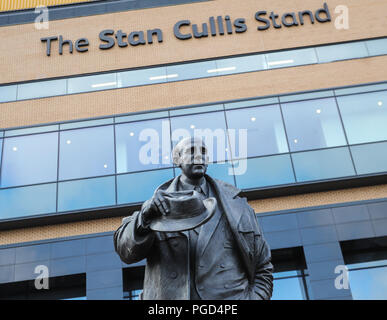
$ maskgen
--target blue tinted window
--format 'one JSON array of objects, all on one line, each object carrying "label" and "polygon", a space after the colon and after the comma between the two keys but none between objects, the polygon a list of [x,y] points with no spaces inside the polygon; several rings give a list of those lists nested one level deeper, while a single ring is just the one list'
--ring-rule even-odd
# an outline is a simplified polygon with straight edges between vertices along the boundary
[{"label": "blue tinted window", "polygon": [[382,172],[387,172],[387,143],[385,142],[383,143],[370,144],[364,145],[354,146],[350,147],[355,165],[358,174],[364,174]]},{"label": "blue tinted window", "polygon": [[115,205],[115,176],[111,177],[107,177],[64,182],[60,182],[58,186],[58,211],[68,211],[100,207]]},{"label": "blue tinted window", "polygon": [[[3,139],[0,139],[0,168],[1,170],[2,158],[2,151]],[[0,169],[0,173],[1,175],[1,171]]]},{"label": "blue tinted window", "polygon": [[365,41],[368,48],[368,49],[370,56],[382,55],[387,54],[387,38],[383,38],[385,39],[381,39],[371,40]]},{"label": "blue tinted window", "polygon": [[300,65],[312,64],[317,63],[317,59],[315,51],[312,47],[307,49],[291,50],[288,51],[278,52],[266,54],[267,63],[269,68],[277,68],[290,67]]},{"label": "blue tinted window", "polygon": [[[233,159],[250,157],[288,152],[286,137],[280,110],[278,105],[273,105],[269,106],[259,107],[245,109],[241,109],[226,111],[227,122],[229,131],[231,145],[234,145],[233,140],[235,140],[235,148],[231,148],[232,150]],[[235,133],[235,138],[233,138],[233,129]]]},{"label": "blue tinted window", "polygon": [[349,281],[352,295],[355,300],[387,300],[387,282],[385,281],[387,272],[387,260],[381,260],[381,261],[366,263],[361,263],[361,269],[357,269],[358,264],[348,265],[349,273]]},{"label": "blue tinted window", "polygon": [[46,134],[40,134],[8,138],[4,139],[4,147],[3,160],[1,169],[1,187],[6,187],[56,181],[57,177],[58,138],[58,133],[48,133]]},{"label": "blue tinted window", "polygon": [[349,143],[353,144],[378,141],[387,140],[387,91],[378,92],[338,97],[337,99]]},{"label": "blue tinted window", "polygon": [[319,180],[350,176],[355,174],[348,148],[334,148],[336,149],[321,150],[308,152],[304,152],[292,154],[293,162],[296,175],[297,181],[302,182],[302,181]]},{"label": "blue tinted window", "polygon": [[56,184],[46,184],[44,185],[40,185],[28,187],[13,188],[0,190],[0,219],[19,217],[39,214],[54,213],[56,210]]},{"label": "blue tinted window", "polygon": [[302,278],[294,277],[293,278],[275,279],[273,285],[273,294],[271,300],[303,300],[305,299],[303,286],[303,282]]},{"label": "blue tinted window", "polygon": [[307,101],[287,103],[280,105],[282,106],[283,114],[291,151],[296,151],[346,145],[346,140],[334,97],[325,99],[307,100]]},{"label": "blue tinted window", "polygon": [[131,172],[172,166],[171,157],[170,127],[168,118],[167,119],[155,120],[136,122],[118,125],[116,127],[116,143],[117,165],[117,173]]},{"label": "blue tinted window", "polygon": [[243,57],[233,58],[222,59],[216,60],[217,71],[217,75],[230,74],[247,72],[254,71],[263,70],[267,69],[266,59],[264,55],[253,55],[251,56],[247,56]]},{"label": "blue tinted window", "polygon": [[18,100],[35,98],[53,96],[62,95],[66,94],[66,79],[61,79],[63,80],[58,80],[44,81],[29,83],[19,85],[18,90]]},{"label": "blue tinted window", "polygon": [[172,140],[174,145],[183,138],[189,136],[204,137],[204,140],[209,150],[210,162],[216,161],[220,162],[229,159],[229,152],[226,128],[225,121],[224,112],[212,112],[214,113],[198,114],[171,118]]},{"label": "blue tinted window", "polygon": [[127,87],[144,85],[148,84],[165,83],[167,80],[166,67],[162,67],[158,68],[154,68],[139,70],[121,72],[117,74],[118,87]]},{"label": "blue tinted window", "polygon": [[293,172],[289,155],[281,155],[275,156],[235,161],[234,164],[234,169],[237,185],[238,188],[247,189],[286,184],[295,182]]},{"label": "blue tinted window", "polygon": [[68,92],[69,94],[73,93],[77,93],[102,90],[117,88],[117,81],[115,72],[110,74],[102,74],[90,76],[71,78],[68,79]]},{"label": "blue tinted window", "polygon": [[341,60],[358,58],[367,57],[368,53],[364,42],[354,42],[356,43],[351,43],[331,45],[318,47],[316,49],[318,57],[319,63],[323,63]]},{"label": "blue tinted window", "polygon": [[221,180],[235,186],[234,176],[233,171],[233,167],[231,163],[227,162],[221,162],[223,163],[219,163],[209,164],[208,168],[206,173],[213,178]]},{"label": "blue tinted window", "polygon": [[114,141],[113,126],[100,127],[63,131],[60,134],[60,149],[59,178],[60,180],[107,175],[115,173],[114,152]]},{"label": "blue tinted window", "polygon": [[117,175],[118,204],[142,202],[152,197],[153,194],[156,188],[163,183],[166,182],[174,177],[173,173],[173,169],[166,169],[164,170],[159,170],[137,173],[121,175]]},{"label": "blue tinted window", "polygon": [[207,77],[216,76],[217,74],[216,68],[217,69],[215,61],[205,61],[207,62],[192,63],[180,64],[182,65],[169,66],[166,68],[168,77],[168,81],[179,81],[183,80],[200,78]]},{"label": "blue tinted window", "polygon": [[10,86],[1,86],[0,89],[0,102],[14,101],[16,100],[17,86],[18,85],[14,85]]}]

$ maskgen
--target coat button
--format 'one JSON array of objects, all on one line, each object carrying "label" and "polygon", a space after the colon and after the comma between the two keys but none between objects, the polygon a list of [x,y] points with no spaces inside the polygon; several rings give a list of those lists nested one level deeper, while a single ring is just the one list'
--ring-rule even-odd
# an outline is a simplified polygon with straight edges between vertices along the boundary
[{"label": "coat button", "polygon": [[170,275],[171,278],[174,279],[177,277],[177,273],[176,272],[172,272]]},{"label": "coat button", "polygon": [[230,287],[229,284],[226,283],[224,286],[224,288],[228,289]]},{"label": "coat button", "polygon": [[220,264],[220,268],[225,268],[225,266],[222,262],[222,264]]}]

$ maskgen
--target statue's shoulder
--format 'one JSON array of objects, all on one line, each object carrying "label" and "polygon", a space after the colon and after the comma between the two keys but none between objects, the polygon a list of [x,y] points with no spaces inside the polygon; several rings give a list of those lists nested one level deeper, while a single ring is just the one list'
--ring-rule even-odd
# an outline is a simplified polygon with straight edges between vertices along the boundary
[{"label": "statue's shoulder", "polygon": [[211,177],[207,175],[206,178],[212,183],[216,185],[216,186],[222,194],[226,194],[227,196],[231,196],[232,198],[239,197],[238,195],[241,193],[241,190],[230,184],[222,180],[221,180],[214,178]]}]

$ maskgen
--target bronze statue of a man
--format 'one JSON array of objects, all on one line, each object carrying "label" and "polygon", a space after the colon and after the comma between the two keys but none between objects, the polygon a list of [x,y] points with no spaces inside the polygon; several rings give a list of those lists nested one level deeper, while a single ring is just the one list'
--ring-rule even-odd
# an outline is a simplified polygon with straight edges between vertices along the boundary
[{"label": "bronze statue of a man", "polygon": [[[114,234],[115,249],[123,261],[128,264],[147,258],[144,282],[143,299],[149,300],[160,299],[222,300],[229,299],[262,300],[271,298],[273,287],[272,267],[270,250],[263,237],[253,209],[248,204],[246,198],[239,197],[240,190],[229,184],[206,175],[208,163],[207,149],[203,141],[197,138],[187,138],[180,141],[173,150],[173,162],[182,169],[182,174],[158,187],[152,198],[144,202],[140,211],[136,211],[133,215],[123,220],[122,224]],[[213,199],[217,201],[207,201],[206,208],[213,206],[212,210],[207,210],[207,221],[187,227],[185,231],[168,232],[156,231],[152,223],[156,221],[167,221],[173,214],[167,198],[171,194],[190,191],[204,201]],[[169,227],[183,224],[185,215],[191,217],[190,210],[183,210],[181,219],[173,220]],[[197,204],[193,200],[192,207]]]}]

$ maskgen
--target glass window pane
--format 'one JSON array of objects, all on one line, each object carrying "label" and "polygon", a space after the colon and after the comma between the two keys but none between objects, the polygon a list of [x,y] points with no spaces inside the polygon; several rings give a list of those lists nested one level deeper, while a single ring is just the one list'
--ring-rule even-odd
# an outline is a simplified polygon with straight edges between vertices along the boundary
[{"label": "glass window pane", "polygon": [[276,68],[291,67],[299,65],[304,65],[317,63],[317,59],[315,51],[313,48],[308,48],[306,49],[302,49],[285,51],[266,54],[266,57],[269,70],[270,69]]},{"label": "glass window pane", "polygon": [[387,140],[387,91],[378,92],[339,97],[337,99],[349,143],[353,144],[379,141],[383,140]]},{"label": "glass window pane", "polygon": [[[232,164],[229,162],[222,162],[218,163],[212,163],[208,165],[206,174],[213,178],[218,179],[235,186],[233,168]],[[181,174],[181,169],[179,168],[175,168],[176,176]]]},{"label": "glass window pane", "polygon": [[59,133],[53,133],[41,134],[9,138],[4,139],[4,150],[0,186],[4,188],[13,186],[33,184],[53,181],[57,180],[58,135],[58,134]]},{"label": "glass window pane", "polygon": [[249,107],[254,107],[263,105],[267,105],[274,104],[278,103],[278,97],[273,97],[271,98],[264,98],[252,100],[243,101],[230,103],[225,104],[225,109],[233,109]]},{"label": "glass window pane", "polygon": [[331,45],[318,47],[316,49],[318,57],[319,62],[322,63],[337,61],[341,60],[358,58],[367,57],[368,53],[364,42],[354,42],[356,43],[351,43]]},{"label": "glass window pane", "polygon": [[233,167],[231,163],[229,162],[221,162],[219,163],[209,164],[208,168],[206,173],[213,178],[218,179],[235,186],[234,175]]},{"label": "glass window pane", "polygon": [[296,278],[291,278],[274,280],[273,290],[273,294],[271,300],[304,300],[305,298],[303,292],[303,285],[302,278],[294,277]]},{"label": "glass window pane", "polygon": [[114,141],[113,126],[98,127],[65,131],[60,132],[60,150],[59,173],[59,179],[61,180],[115,174],[114,147]]},{"label": "glass window pane", "polygon": [[173,66],[169,66],[166,68],[168,77],[168,81],[178,81],[191,79],[195,79],[199,78],[217,76],[216,68],[217,69],[215,61],[207,61],[205,62],[191,63],[187,63]]},{"label": "glass window pane", "polygon": [[365,41],[368,48],[368,49],[370,56],[382,55],[387,54],[387,38],[385,38],[381,39],[371,40]]},{"label": "glass window pane", "polygon": [[350,146],[353,158],[358,174],[365,174],[381,172],[387,172],[387,142],[382,143],[354,146]]},{"label": "glass window pane", "polygon": [[16,101],[17,87],[17,85],[12,85],[10,86],[1,86],[0,89],[0,102]]},{"label": "glass window pane", "polygon": [[[2,149],[3,142],[3,139],[0,139],[0,168],[1,170],[2,158],[2,151],[3,147]],[[0,169],[0,173],[1,175],[1,171]]]},{"label": "glass window pane", "polygon": [[164,170],[157,170],[145,172],[122,175],[117,175],[117,184],[118,204],[135,203],[142,202],[152,197],[155,189],[163,183],[174,178],[173,169],[166,169]]},{"label": "glass window pane", "polygon": [[348,148],[334,148],[336,149],[321,150],[309,152],[305,152],[292,154],[293,162],[298,182],[314,180],[321,180],[355,175],[355,173]]},{"label": "glass window pane", "polygon": [[210,113],[176,117],[171,118],[172,140],[174,145],[183,138],[188,136],[203,137],[206,144],[209,150],[209,158],[210,162],[221,162],[229,159],[229,152],[225,121],[224,112],[213,112]]},{"label": "glass window pane", "polygon": [[167,119],[155,120],[136,122],[125,124],[116,125],[116,143],[117,165],[117,173],[133,172],[138,171],[154,169],[172,166],[171,156],[170,127],[168,118]]},{"label": "glass window pane", "polygon": [[244,160],[234,161],[234,169],[237,185],[237,187],[243,189],[258,188],[262,187],[293,183],[295,182],[294,176],[289,155],[280,155],[278,156],[274,156],[259,158]]},{"label": "glass window pane", "polygon": [[90,76],[71,78],[68,79],[68,94],[75,93],[88,92],[93,91],[104,90],[108,89],[117,88],[117,81],[115,72],[110,74],[102,74]]},{"label": "glass window pane", "polygon": [[53,96],[62,95],[66,95],[66,79],[62,79],[60,80],[42,81],[30,83],[23,84],[19,85],[18,90],[18,95],[17,99],[19,100],[37,98]]},{"label": "glass window pane", "polygon": [[386,279],[387,271],[387,261],[384,259],[384,267],[375,267],[367,269],[355,270],[349,271],[349,281],[352,295],[355,300],[387,300],[387,283]]},{"label": "glass window pane", "polygon": [[320,99],[297,102],[282,104],[283,114],[291,151],[296,151],[346,145],[346,140],[334,97],[325,99]]},{"label": "glass window pane", "polygon": [[94,208],[115,205],[115,176],[107,177],[64,182],[59,183],[58,188],[58,211],[70,211],[90,208]]},{"label": "glass window pane", "polygon": [[73,122],[60,124],[60,128],[61,130],[72,129],[88,127],[104,125],[105,124],[113,124],[114,121],[113,118],[105,118],[107,119],[87,120],[77,122]]},{"label": "glass window pane", "polygon": [[235,131],[235,148],[231,148],[233,159],[250,157],[288,152],[287,142],[280,109],[278,105],[260,107],[226,111],[227,122],[230,136],[231,145],[234,145],[232,137]]},{"label": "glass window pane", "polygon": [[52,125],[48,126],[43,126],[20,129],[10,130],[5,131],[5,137],[9,137],[23,135],[27,135],[36,133],[40,133],[54,131],[58,131],[59,129],[59,125]]},{"label": "glass window pane", "polygon": [[49,184],[26,187],[5,189],[0,191],[0,219],[13,218],[39,214],[54,213],[56,210],[56,183],[52,184]]},{"label": "glass window pane", "polygon": [[263,70],[267,69],[266,59],[264,55],[252,55],[248,56],[233,58],[229,58],[216,60],[217,70],[217,75],[223,75],[230,74],[247,72]]},{"label": "glass window pane", "polygon": [[165,83],[167,80],[166,67],[161,67],[157,68],[152,68],[140,70],[136,70],[117,73],[118,88],[125,87],[138,86],[150,84]]}]

